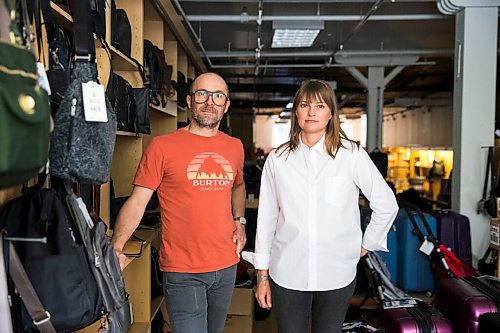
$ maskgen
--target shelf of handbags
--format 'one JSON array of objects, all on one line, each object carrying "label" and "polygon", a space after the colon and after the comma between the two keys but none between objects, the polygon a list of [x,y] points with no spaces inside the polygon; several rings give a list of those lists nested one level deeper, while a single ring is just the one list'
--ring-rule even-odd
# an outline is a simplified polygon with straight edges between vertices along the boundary
[{"label": "shelf of handbags", "polygon": [[[142,94],[141,106],[137,105],[137,110],[143,110],[143,120],[146,127],[131,122],[131,115],[122,115],[126,120],[118,119],[118,136],[134,136],[138,137],[142,134],[151,134],[147,127],[148,117],[147,112],[151,111],[176,118],[178,111],[185,111],[185,107],[180,109],[174,96],[171,92],[170,80],[159,81],[158,77],[174,78],[172,74],[173,66],[166,64],[165,59],[170,57],[156,44],[162,44],[163,32],[159,34],[156,26],[151,27],[148,21],[142,21],[136,17],[144,12],[144,18],[151,17],[146,11],[155,11],[149,0],[144,1],[144,8],[135,2],[122,0],[111,4],[117,7],[115,16],[122,19],[131,29],[124,33],[130,40],[122,50],[109,31],[106,36],[108,51],[101,47],[95,34],[99,73],[104,84],[109,86],[109,82],[116,83],[121,91],[114,93],[119,95],[118,100],[125,100],[124,96],[131,95],[132,88],[135,96],[131,99],[137,101],[137,93]],[[52,13],[58,23],[62,28],[70,30],[73,21],[70,13],[64,8],[51,1]],[[146,79],[145,74],[148,80],[148,87],[152,89],[146,99],[146,91],[140,93],[140,89],[145,89],[143,84]],[[154,37],[154,43],[145,38],[149,37],[142,35],[148,30],[155,31],[149,34]],[[107,89],[106,93],[110,98],[112,104],[116,102],[114,94]],[[167,125],[168,129],[162,128],[159,130],[165,134],[176,126]],[[171,52],[177,52],[177,46],[175,41],[163,42],[167,44],[175,43],[176,48],[171,48]],[[129,20],[126,13],[133,10],[135,16]],[[157,14],[152,23],[161,22],[161,17]],[[144,50],[138,46],[144,38]],[[111,21],[110,15],[106,13],[106,20]],[[142,65],[135,59],[143,59]],[[162,120],[163,124],[172,120]],[[110,70],[114,71],[110,78]],[[136,112],[134,107],[130,112]],[[122,5],[125,9],[117,8]],[[130,106],[130,99],[126,101]],[[177,59],[177,54],[172,58]]]},{"label": "shelf of handbags", "polygon": [[[113,65],[113,69],[117,71],[136,71],[138,68],[137,64],[129,57],[112,45],[109,45],[111,60]],[[50,4],[54,18],[60,26],[62,28],[71,32],[73,21],[71,14],[64,8],[54,2],[51,1]],[[97,38],[94,33],[94,38],[98,39]]]},{"label": "shelf of handbags", "polygon": [[[110,172],[117,196],[129,196],[133,189],[133,179],[143,153],[149,143],[154,137],[176,131],[179,122],[187,122],[187,113],[185,100],[189,90],[190,81],[195,75],[194,62],[183,49],[184,43],[178,41],[178,33],[173,33],[170,28],[171,21],[158,13],[154,3],[171,4],[163,0],[124,0],[102,1],[96,1],[109,7],[100,12],[105,19],[105,34],[94,29],[94,39],[98,72],[101,82],[107,88],[113,89],[119,81],[120,89],[113,90],[111,98],[106,90],[106,95],[116,111],[117,101],[124,102],[127,106],[132,99],[140,101],[142,110],[147,109],[149,119],[141,118],[139,122],[150,126],[138,127],[138,117],[127,112],[118,116],[118,125]],[[126,332],[151,332],[151,321],[157,312],[165,307],[163,294],[153,285],[151,273],[152,264],[151,254],[154,244],[159,248],[160,236],[159,228],[151,230],[137,230],[134,234],[140,241],[132,238],[127,244],[126,251],[129,255],[123,272],[126,290],[130,295],[134,323]],[[56,58],[66,57],[65,69],[70,68],[69,63],[73,25],[73,18],[63,1],[49,1],[42,18],[44,25],[42,36],[43,44],[42,53],[46,68],[50,71]],[[115,43],[112,31],[112,10],[113,6],[125,24],[125,33],[131,40],[128,47]],[[110,183],[104,183],[100,188],[100,217],[110,227]],[[66,46],[65,54],[53,52],[60,49],[47,42],[45,33],[48,26],[46,17],[48,11],[61,40],[56,40]],[[19,195],[20,188],[16,188],[11,191],[0,191],[0,206],[10,199]],[[101,325],[100,320],[77,332],[97,332]],[[147,85],[153,92],[144,91],[144,77],[148,80]],[[176,26],[183,26],[176,14],[172,19],[179,21]],[[151,100],[145,103],[142,97],[148,96]],[[103,47],[101,40],[106,40],[107,48]],[[157,67],[149,66],[149,63],[157,63]]]},{"label": "shelf of handbags", "polygon": [[[130,105],[132,100],[136,102],[140,100],[142,110],[149,111],[139,121],[145,125],[138,126],[138,116],[128,111],[117,114],[118,124],[111,168],[111,176],[117,196],[129,196],[133,189],[133,179],[143,152],[151,140],[156,136],[176,131],[179,122],[187,121],[185,100],[188,93],[190,81],[195,75],[195,68],[177,37],[179,33],[174,33],[165,19],[157,10],[159,1],[155,0],[115,0],[106,2],[105,18],[106,25],[105,40],[108,48],[103,47],[101,40],[94,32],[98,70],[101,81],[106,88],[106,94],[115,110],[121,105]],[[160,308],[165,307],[162,292],[151,295],[154,290],[151,279],[151,259],[152,245],[160,243],[159,229],[152,230],[137,230],[134,234],[140,241],[130,239],[125,250],[129,255],[123,273],[126,289],[130,296],[134,323],[127,332],[151,332],[151,321]],[[68,31],[70,36],[73,26],[73,19],[68,8],[59,4],[63,1],[51,1],[50,6],[53,17],[62,30]],[[118,17],[121,34],[130,39],[127,43],[115,42],[116,33],[112,32],[113,22]],[[110,194],[109,183],[101,187],[101,204],[109,200]],[[97,322],[78,332],[96,332],[101,324]],[[101,211],[103,220],[109,221],[109,207]],[[149,93],[144,89],[145,85],[153,92]]]}]

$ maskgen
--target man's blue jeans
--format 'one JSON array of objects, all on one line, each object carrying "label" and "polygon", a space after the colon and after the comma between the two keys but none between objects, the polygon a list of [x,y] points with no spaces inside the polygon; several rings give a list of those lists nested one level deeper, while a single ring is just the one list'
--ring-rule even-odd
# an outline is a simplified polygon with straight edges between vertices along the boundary
[{"label": "man's blue jeans", "polygon": [[166,303],[171,326],[174,333],[221,333],[223,330],[234,287],[236,272],[236,264],[225,269],[206,273],[182,273],[164,272],[163,277],[163,289],[166,299]]}]

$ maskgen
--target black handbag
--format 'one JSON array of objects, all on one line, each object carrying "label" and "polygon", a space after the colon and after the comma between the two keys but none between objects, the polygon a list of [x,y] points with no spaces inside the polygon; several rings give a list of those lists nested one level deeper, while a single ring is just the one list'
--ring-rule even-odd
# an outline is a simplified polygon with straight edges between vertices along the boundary
[{"label": "black handbag", "polygon": [[97,65],[95,61],[95,55],[94,42],[92,36],[92,28],[89,3],[85,1],[74,1],[74,40],[76,56],[71,73],[71,81],[54,119],[55,127],[51,137],[50,158],[51,163],[50,174],[62,179],[75,182],[99,184],[108,182],[116,136],[116,115],[111,106],[110,102],[105,98],[107,122],[91,122],[85,120],[83,99],[82,84],[93,81],[97,82]]},{"label": "black handbag", "polygon": [[[23,195],[12,200],[5,207],[0,215],[0,228],[6,232],[6,239],[14,236],[18,239],[29,238],[32,242],[14,242],[15,246],[31,283],[36,293],[46,309],[50,314],[50,319],[57,332],[71,332],[84,327],[96,321],[101,316],[102,299],[87,260],[84,248],[77,242],[71,229],[70,218],[62,201],[55,190],[42,188],[45,178],[41,178],[37,185],[23,190]],[[13,323],[17,332],[36,332],[32,319],[20,301],[13,287],[10,291],[12,302]]]},{"label": "black handbag", "polygon": [[131,56],[131,38],[132,40],[131,26],[126,11],[122,9],[117,9],[116,5],[114,0],[112,0],[111,5],[111,23],[112,45],[129,57]]},{"label": "black handbag", "polygon": [[[146,86],[141,88],[134,88],[123,78],[117,74],[111,71],[110,78],[106,91],[106,94],[110,101],[113,108],[117,114],[117,129],[123,131],[147,134],[151,133],[149,114],[149,109],[152,93],[150,88]],[[136,61],[143,83],[145,79],[143,66]]]},{"label": "black handbag", "polygon": [[[53,116],[56,112],[63,98],[70,81],[70,64],[72,45],[72,34],[60,28],[53,18],[49,0],[40,0],[40,9],[38,9],[35,5],[34,12],[35,21],[37,26],[37,31],[42,31],[42,25],[40,15],[40,10],[43,15],[43,22],[47,35],[49,59],[49,66],[47,72],[47,77],[49,82],[51,93],[50,97],[52,112]],[[41,45],[42,39],[41,35],[37,34],[38,45]],[[34,4],[38,4],[35,0]]]},{"label": "black handbag", "polygon": [[144,40],[144,73],[143,77],[144,85],[148,87],[152,90],[152,105],[165,107],[167,103],[167,99],[171,94],[171,79],[173,67],[167,64],[164,56],[164,52],[155,45],[150,40]]},{"label": "black handbag", "polygon": [[133,88],[133,92],[135,97],[135,113],[136,111],[135,120],[136,133],[152,134],[151,133],[149,114],[149,109],[151,94],[151,90],[147,87],[142,88]]},{"label": "black handbag", "polygon": [[93,23],[94,31],[99,39],[104,39],[106,35],[106,17],[105,12],[106,0],[90,0],[90,6],[92,14]]},{"label": "black handbag", "polygon": [[115,73],[112,73],[106,90],[106,94],[111,104],[111,105],[117,116],[117,129],[123,131],[132,132],[136,132],[136,128],[135,124],[136,120],[136,103],[134,90],[130,84],[122,77]]},{"label": "black handbag", "polygon": [[[492,165],[493,153],[493,147],[488,147],[488,151],[486,169],[484,185],[483,190],[483,198],[479,201],[478,206],[477,213],[482,212],[492,217],[497,218],[497,202],[495,192],[495,177],[493,171]],[[490,190],[488,198],[487,195],[488,181],[489,177],[490,169],[492,177]]]}]

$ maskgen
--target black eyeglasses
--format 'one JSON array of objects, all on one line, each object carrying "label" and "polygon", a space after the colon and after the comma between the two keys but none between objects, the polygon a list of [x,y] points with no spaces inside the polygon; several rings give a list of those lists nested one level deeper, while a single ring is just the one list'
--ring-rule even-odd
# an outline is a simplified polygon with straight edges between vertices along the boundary
[{"label": "black eyeglasses", "polygon": [[227,102],[228,98],[224,93],[220,92],[211,92],[204,89],[199,89],[190,95],[194,97],[194,101],[198,104],[202,104],[206,102],[209,98],[211,96],[212,96],[212,100],[215,105],[218,106],[224,106]]}]

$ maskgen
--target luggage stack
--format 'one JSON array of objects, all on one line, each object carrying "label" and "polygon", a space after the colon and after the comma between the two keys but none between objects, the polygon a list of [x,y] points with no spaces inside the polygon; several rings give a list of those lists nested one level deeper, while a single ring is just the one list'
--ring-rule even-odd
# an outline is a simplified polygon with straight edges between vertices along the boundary
[{"label": "luggage stack", "polygon": [[402,332],[409,333],[431,332],[444,333],[453,333],[453,328],[451,322],[437,309],[426,303],[410,296],[392,284],[386,274],[386,268],[376,253],[369,253],[365,261],[369,272],[371,284],[378,299],[380,306],[378,320],[379,332],[394,333]]},{"label": "luggage stack", "polygon": [[[370,286],[379,302],[378,320],[377,325],[379,332],[391,333],[403,332],[407,333],[416,332],[500,333],[500,279],[489,276],[481,276],[470,264],[471,259],[470,230],[468,217],[449,211],[435,211],[430,214],[424,214],[417,208],[410,204],[400,203],[402,207],[388,236],[388,252],[379,252],[369,253],[364,263]],[[432,304],[409,296],[408,292],[423,292],[436,293]]]},{"label": "luggage stack", "polygon": [[[449,278],[439,281],[435,301],[435,305],[439,309],[450,319],[454,326],[454,331],[458,333],[500,332],[499,310],[500,308],[500,280],[489,276],[483,276],[481,277]],[[490,329],[493,325],[494,330]],[[498,313],[493,315],[490,313]]]}]

